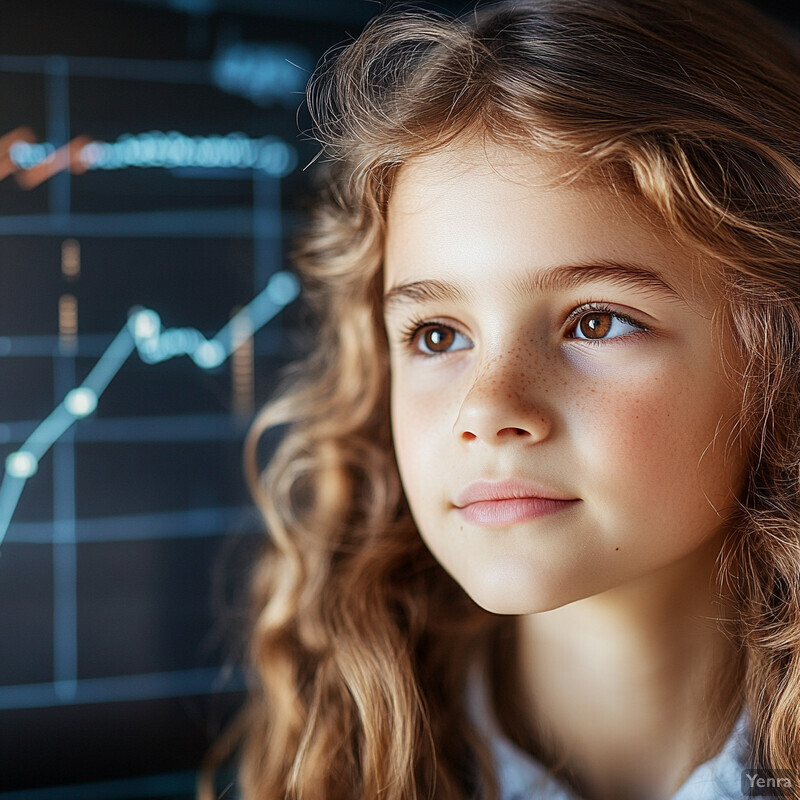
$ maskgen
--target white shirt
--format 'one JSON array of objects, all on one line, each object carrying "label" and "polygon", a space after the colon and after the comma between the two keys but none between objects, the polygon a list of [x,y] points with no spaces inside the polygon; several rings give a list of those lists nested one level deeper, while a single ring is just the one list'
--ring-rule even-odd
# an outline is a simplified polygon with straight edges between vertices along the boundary
[{"label": "white shirt", "polygon": [[[476,725],[486,736],[493,753],[500,787],[501,800],[582,800],[573,791],[556,778],[548,774],[544,766],[508,739],[501,731],[488,702],[487,685],[479,666],[474,664],[470,675],[468,693],[468,707],[470,716]],[[741,772],[749,767],[751,732],[749,712],[744,707],[730,735],[718,754],[697,767],[670,800],[741,800]]]}]

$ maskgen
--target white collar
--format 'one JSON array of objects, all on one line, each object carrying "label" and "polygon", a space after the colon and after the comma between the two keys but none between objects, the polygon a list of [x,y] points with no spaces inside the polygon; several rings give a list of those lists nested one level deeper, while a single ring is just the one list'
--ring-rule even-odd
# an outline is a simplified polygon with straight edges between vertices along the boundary
[{"label": "white collar", "polygon": [[[573,791],[547,772],[545,767],[507,738],[502,732],[488,701],[488,688],[481,665],[477,661],[471,666],[468,683],[468,708],[471,719],[487,738],[493,753],[500,787],[500,800],[582,800]],[[744,707],[723,747],[716,755],[696,768],[670,800],[741,800],[741,772],[748,767],[751,743],[751,722],[748,709]]]}]

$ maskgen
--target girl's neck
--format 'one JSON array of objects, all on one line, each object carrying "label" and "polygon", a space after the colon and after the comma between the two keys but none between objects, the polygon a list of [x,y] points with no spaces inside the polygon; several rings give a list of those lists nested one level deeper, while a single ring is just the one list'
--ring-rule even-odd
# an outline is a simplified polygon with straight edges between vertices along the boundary
[{"label": "girl's neck", "polygon": [[631,583],[550,611],[518,617],[518,675],[532,726],[550,761],[564,764],[573,784],[590,800],[623,800],[630,797],[670,798],[696,766],[716,754],[726,739],[741,701],[737,647],[720,630],[718,621],[731,615],[728,605],[720,596],[712,578],[720,544],[718,537],[671,567]]}]

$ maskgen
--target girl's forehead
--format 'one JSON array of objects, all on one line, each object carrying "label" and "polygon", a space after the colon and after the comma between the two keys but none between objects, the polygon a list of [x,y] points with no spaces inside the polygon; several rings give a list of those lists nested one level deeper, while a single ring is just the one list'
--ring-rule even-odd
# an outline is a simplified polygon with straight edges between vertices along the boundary
[{"label": "girl's forehead", "polygon": [[628,218],[633,223],[673,239],[662,217],[645,203],[629,181],[624,180],[620,171],[587,164],[569,156],[511,147],[495,143],[487,137],[473,137],[451,143],[436,150],[409,159],[395,173],[388,204],[388,218],[432,207],[439,201],[452,205],[453,196],[459,196],[470,209],[491,208],[500,203],[508,205],[509,212],[522,207],[534,195],[544,197],[549,204],[556,203],[570,213],[588,213],[597,218],[615,216]]},{"label": "girl's forehead", "polygon": [[706,300],[718,294],[721,271],[718,264],[669,230],[663,218],[625,183],[596,168],[581,171],[577,180],[566,182],[563,176],[581,165],[573,159],[498,145],[483,137],[452,144],[409,160],[397,172],[387,208],[386,277],[388,282],[399,265],[412,263],[422,270],[427,262],[439,263],[443,257],[470,257],[482,247],[488,267],[494,250],[513,257],[530,258],[530,266],[546,266],[547,260],[649,259],[667,268],[688,296]]}]

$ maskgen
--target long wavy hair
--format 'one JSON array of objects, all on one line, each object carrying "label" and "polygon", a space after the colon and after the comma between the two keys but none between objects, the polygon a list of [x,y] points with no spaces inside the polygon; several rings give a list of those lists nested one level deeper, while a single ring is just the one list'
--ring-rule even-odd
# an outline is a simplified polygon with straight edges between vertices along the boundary
[{"label": "long wavy hair", "polygon": [[[400,486],[390,433],[387,348],[380,303],[385,214],[393,178],[405,162],[476,131],[505,146],[564,157],[564,183],[592,174],[638,196],[679,237],[718,263],[726,288],[724,307],[715,320],[739,357],[728,378],[745,389],[738,432],[751,431],[749,483],[718,560],[718,584],[733,597],[737,612],[729,627],[742,655],[734,675],[753,722],[755,763],[781,770],[800,762],[800,62],[789,40],[754,9],[732,0],[505,0],[455,17],[403,4],[383,10],[356,39],[325,54],[309,83],[308,100],[321,150],[321,200],[293,255],[317,322],[316,345],[258,417],[245,447],[249,481],[270,533],[251,585],[255,613],[250,652],[253,681],[247,708],[240,778],[246,800],[331,800],[499,797],[488,744],[474,727],[465,706],[468,666],[479,653],[487,658],[495,713],[507,736],[557,770],[556,759],[541,751],[518,707],[514,617],[491,614],[476,605],[434,559],[416,530]],[[264,471],[257,458],[263,432],[279,428],[282,441]]]}]

